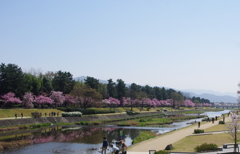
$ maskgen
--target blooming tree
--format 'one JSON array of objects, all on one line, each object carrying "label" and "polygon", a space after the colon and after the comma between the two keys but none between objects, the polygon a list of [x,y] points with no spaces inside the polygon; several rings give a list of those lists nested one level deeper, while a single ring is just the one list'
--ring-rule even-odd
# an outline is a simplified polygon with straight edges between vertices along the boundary
[{"label": "blooming tree", "polygon": [[22,102],[24,107],[27,108],[32,108],[35,106],[33,104],[35,96],[31,93],[30,92],[26,92],[23,97],[23,101]]},{"label": "blooming tree", "polygon": [[128,105],[126,106],[130,106],[132,103],[132,99],[129,97],[123,97],[122,100],[122,105],[124,106]]},{"label": "blooming tree", "polygon": [[76,106],[81,107],[83,106],[84,99],[81,97],[80,96],[76,96],[74,100],[76,104]]},{"label": "blooming tree", "polygon": [[19,98],[15,97],[15,94],[11,92],[8,93],[1,96],[4,101],[4,106],[7,107],[12,105],[13,104],[18,104],[22,103],[22,102]]},{"label": "blooming tree", "polygon": [[45,105],[50,105],[54,103],[54,102],[51,98],[41,95],[40,95],[36,97],[34,101],[38,106],[41,106],[47,104]]},{"label": "blooming tree", "polygon": [[240,117],[234,113],[232,113],[231,112],[230,117],[232,121],[232,122],[227,124],[228,132],[233,139],[234,143],[234,152],[236,152],[237,146],[237,141],[239,140],[240,136],[239,132],[237,131],[240,129],[240,125],[238,123]]},{"label": "blooming tree", "polygon": [[117,99],[112,97],[109,97],[110,105],[113,106],[118,107],[116,106],[120,105],[120,100]]},{"label": "blooming tree", "polygon": [[64,104],[66,106],[68,106],[76,104],[76,102],[73,96],[71,95],[65,95],[65,99]]},{"label": "blooming tree", "polygon": [[187,99],[184,101],[184,106],[187,107],[194,107],[195,105],[191,100]]},{"label": "blooming tree", "polygon": [[51,91],[51,93],[50,98],[54,101],[55,105],[55,107],[62,105],[65,100],[65,97],[63,96],[63,92],[57,91]]},{"label": "blooming tree", "polygon": [[109,99],[104,99],[103,101],[102,99],[102,104],[106,106],[109,106],[110,104],[110,103]]}]

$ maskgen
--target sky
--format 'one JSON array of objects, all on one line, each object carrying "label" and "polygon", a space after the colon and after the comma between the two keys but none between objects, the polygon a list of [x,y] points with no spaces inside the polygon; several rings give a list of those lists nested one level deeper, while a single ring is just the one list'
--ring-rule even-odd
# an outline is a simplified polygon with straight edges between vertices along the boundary
[{"label": "sky", "polygon": [[74,77],[87,76],[105,80],[112,79],[116,82],[117,79],[121,79],[128,84],[135,83],[141,85],[157,86],[171,88],[180,90],[191,89],[201,89],[217,91],[223,93],[235,93],[239,90],[240,74],[240,1],[236,0],[149,0],[93,0],[89,1],[73,0],[69,1],[63,0],[43,0],[39,1],[25,0],[0,0],[0,63],[10,64],[15,64],[22,68],[23,71],[27,72],[34,69],[43,72],[51,71],[56,72],[60,70],[70,72]]}]

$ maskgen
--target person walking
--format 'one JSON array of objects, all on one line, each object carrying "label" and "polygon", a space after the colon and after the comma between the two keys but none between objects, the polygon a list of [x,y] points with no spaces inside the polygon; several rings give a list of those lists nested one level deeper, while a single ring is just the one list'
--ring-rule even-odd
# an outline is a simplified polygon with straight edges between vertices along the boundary
[{"label": "person walking", "polygon": [[200,122],[198,122],[198,128],[200,128]]},{"label": "person walking", "polygon": [[106,154],[106,151],[108,147],[108,142],[106,137],[103,137],[102,151],[102,154]]},{"label": "person walking", "polygon": [[121,145],[122,150],[122,154],[127,154],[127,146],[124,139],[122,141],[122,147]]}]

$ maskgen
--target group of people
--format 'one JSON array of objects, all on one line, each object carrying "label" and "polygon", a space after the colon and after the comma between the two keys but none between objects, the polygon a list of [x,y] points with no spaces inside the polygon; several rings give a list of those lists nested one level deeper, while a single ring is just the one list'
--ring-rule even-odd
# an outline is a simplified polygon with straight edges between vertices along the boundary
[{"label": "group of people", "polygon": [[[118,147],[112,144],[110,146],[112,150],[112,154],[120,154],[120,150],[121,148],[122,154],[127,154],[127,146],[124,139],[122,139],[118,142],[117,142],[120,147]],[[109,145],[106,137],[104,137],[103,140],[102,149],[101,154],[107,154],[108,147]]]}]

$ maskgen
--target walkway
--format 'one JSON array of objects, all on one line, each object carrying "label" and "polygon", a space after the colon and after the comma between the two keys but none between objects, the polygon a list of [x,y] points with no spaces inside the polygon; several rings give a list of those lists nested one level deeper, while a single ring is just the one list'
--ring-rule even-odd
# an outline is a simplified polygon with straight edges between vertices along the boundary
[{"label": "walkway", "polygon": [[[168,144],[172,144],[188,136],[193,134],[194,130],[194,129],[198,129],[198,125],[196,124],[194,124],[194,125],[174,131],[152,139],[147,140],[137,144],[133,145],[128,148],[128,153],[131,154],[149,154],[149,150],[155,150],[159,151],[160,150],[164,150]],[[218,121],[214,122],[216,123],[209,122],[201,125],[200,129],[205,129],[213,126],[218,124]],[[226,118],[226,120],[230,120],[230,118]]]}]

